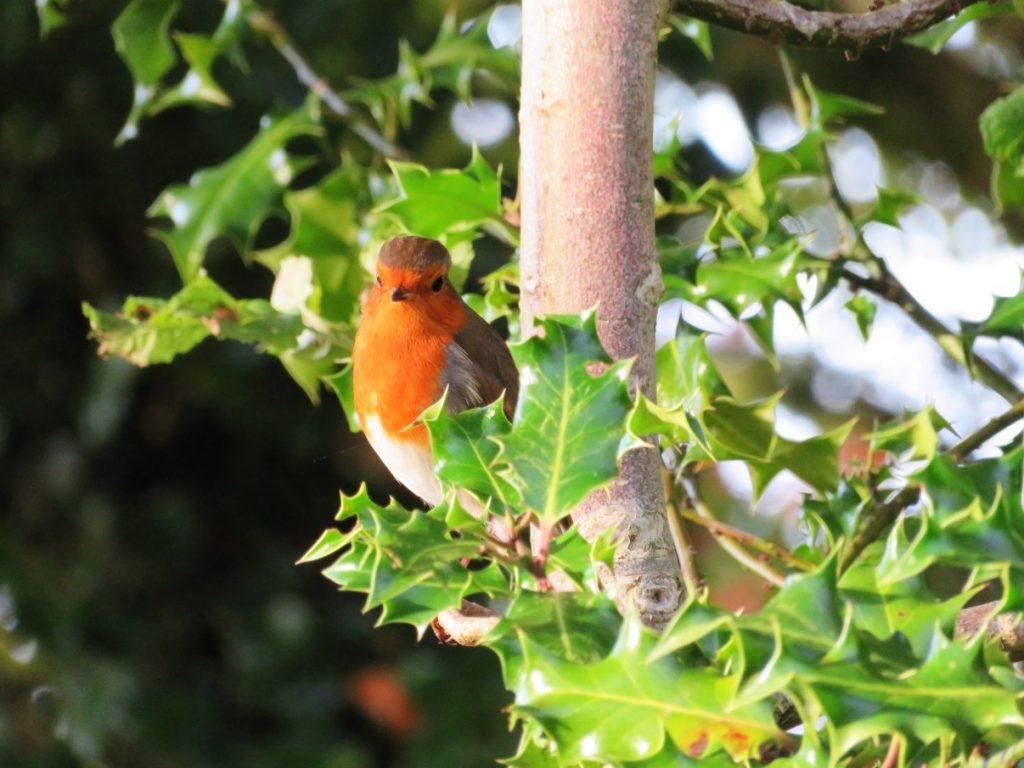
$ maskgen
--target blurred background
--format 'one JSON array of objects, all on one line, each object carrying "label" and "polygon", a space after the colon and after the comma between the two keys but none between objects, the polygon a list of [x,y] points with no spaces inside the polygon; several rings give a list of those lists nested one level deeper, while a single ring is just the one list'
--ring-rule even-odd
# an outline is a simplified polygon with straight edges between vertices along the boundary
[{"label": "blurred background", "polygon": [[[217,73],[237,106],[223,111],[172,110],[146,123],[137,139],[116,150],[113,144],[131,103],[131,81],[113,46],[108,28],[124,3],[108,0],[73,2],[68,23],[41,41],[31,0],[3,0],[0,20],[0,766],[484,766],[513,751],[496,659],[485,651],[446,648],[403,627],[375,629],[358,596],[338,594],[315,568],[292,565],[334,516],[339,487],[351,493],[364,478],[378,499],[399,490],[329,396],[316,408],[273,359],[236,344],[208,342],[172,365],[140,369],[98,358],[79,307],[83,300],[112,309],[128,294],[170,295],[179,281],[164,247],[147,236],[146,209],[164,187],[237,152],[272,104],[298,105],[306,95],[272,49],[253,40],[246,46],[253,74]],[[989,166],[977,131],[977,116],[1022,69],[1015,22],[979,30],[968,25],[940,57],[906,46],[849,60],[834,52],[794,52],[816,85],[882,105],[886,115],[863,120],[840,135],[833,154],[840,190],[849,203],[870,202],[878,185],[908,189],[921,197],[894,228],[875,224],[869,240],[926,306],[943,319],[981,320],[991,310],[992,294],[1015,294],[1024,257],[1017,245],[1020,221],[996,221],[987,194]],[[870,420],[932,403],[964,434],[1003,409],[999,399],[973,384],[896,311],[882,305],[867,343],[838,297],[810,313],[806,330],[792,317],[776,325],[781,368],[773,368],[746,332],[732,321],[675,304],[663,306],[659,332],[666,338],[679,317],[715,333],[710,344],[723,375],[741,398],[758,397],[786,387],[778,428],[787,437],[808,437],[858,414]],[[713,63],[678,35],[664,41],[657,93],[656,143],[678,137],[693,179],[742,173],[752,160],[752,141],[779,148],[799,139],[774,47],[754,39],[715,31]],[[338,86],[394,72],[401,37],[420,51],[431,43],[447,10],[469,20],[488,8],[484,3],[342,0],[266,2],[314,65]],[[473,140],[512,177],[516,166],[516,105],[498,91],[466,105],[443,93],[433,111],[417,107],[403,142],[427,166],[462,166]],[[786,537],[800,489],[784,476],[753,506],[746,476],[728,463],[704,479],[722,514],[756,534]],[[737,575],[709,541],[697,540],[718,601],[753,609],[765,598],[759,583]],[[236,296],[268,296],[273,277],[260,267],[248,268],[222,243],[211,254],[210,272]],[[797,231],[817,231],[814,247],[827,250],[845,235],[831,206],[811,206],[790,224]],[[1020,382],[1024,365],[1019,345],[981,341],[978,349]],[[493,45],[517,45],[519,8],[502,6],[489,23]],[[180,26],[210,30],[222,8],[212,0],[187,0]],[[704,224],[689,221],[677,234],[699,238]]]}]

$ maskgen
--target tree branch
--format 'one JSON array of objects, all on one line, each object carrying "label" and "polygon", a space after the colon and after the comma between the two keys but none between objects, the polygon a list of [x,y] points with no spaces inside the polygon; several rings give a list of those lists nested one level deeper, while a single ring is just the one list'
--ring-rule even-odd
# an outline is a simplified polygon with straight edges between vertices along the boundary
[{"label": "tree branch", "polygon": [[917,502],[920,496],[920,489],[916,486],[907,486],[888,502],[877,507],[867,515],[866,519],[859,522],[857,529],[842,553],[839,566],[840,573],[845,572],[868,546],[891,524],[898,518],[905,508]]},{"label": "tree branch", "polygon": [[960,462],[981,445],[989,439],[1024,417],[1024,398],[1006,411],[996,417],[949,449],[948,454],[958,462]]},{"label": "tree branch", "polygon": [[315,72],[292,42],[286,31],[268,11],[254,10],[247,17],[250,27],[270,42],[280,54],[292,67],[298,79],[314,93],[332,111],[339,116],[347,119],[349,128],[375,150],[388,157],[405,158],[408,154],[385,137],[374,127],[365,122],[329,85],[325,79]]},{"label": "tree branch", "polygon": [[814,564],[795,555],[784,547],[714,519],[710,518],[684,510],[676,510],[680,516],[706,529],[714,536],[726,537],[768,556],[782,561],[800,570],[811,571],[817,568]]},{"label": "tree branch", "polygon": [[1024,615],[1018,612],[994,615],[999,601],[995,601],[963,609],[957,617],[954,638],[963,639],[972,637],[984,627],[988,640],[999,640],[1001,647],[1014,662],[1024,660]]},{"label": "tree branch", "polygon": [[863,276],[844,265],[841,275],[853,286],[867,290],[899,306],[920,327],[932,336],[943,350],[956,362],[970,372],[977,374],[977,378],[1010,403],[1015,403],[1024,398],[1024,392],[1005,374],[981,357],[973,356],[973,367],[967,360],[960,336],[952,331],[920,304],[898,279],[890,272],[882,259],[873,256],[868,263],[878,271],[878,277]]},{"label": "tree branch", "polygon": [[913,0],[895,3],[879,10],[860,14],[813,11],[789,3],[772,0],[677,0],[676,10],[697,19],[740,32],[766,38],[774,42],[798,46],[842,49],[856,53],[869,48],[887,48],[897,41],[926,29],[958,13],[960,9],[980,0]]},{"label": "tree branch", "polygon": [[441,643],[469,646],[477,645],[499,623],[500,617],[486,607],[464,600],[459,609],[448,609],[440,613],[434,620],[431,626]]},{"label": "tree branch", "polygon": [[683,481],[686,494],[684,501],[692,505],[695,514],[694,518],[696,523],[704,525],[721,547],[741,565],[760,576],[775,587],[782,587],[785,583],[785,576],[767,563],[762,561],[750,553],[737,541],[735,536],[736,530],[731,528],[730,533],[723,533],[721,524],[713,525],[718,522],[703,502],[693,484],[687,481]]}]

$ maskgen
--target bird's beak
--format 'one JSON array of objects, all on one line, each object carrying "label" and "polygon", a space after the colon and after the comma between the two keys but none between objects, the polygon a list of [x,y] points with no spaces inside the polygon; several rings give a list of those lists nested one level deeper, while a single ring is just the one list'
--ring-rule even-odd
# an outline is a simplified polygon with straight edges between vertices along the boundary
[{"label": "bird's beak", "polygon": [[393,302],[403,301],[409,296],[408,289],[402,286],[399,286],[393,289],[391,296]]}]

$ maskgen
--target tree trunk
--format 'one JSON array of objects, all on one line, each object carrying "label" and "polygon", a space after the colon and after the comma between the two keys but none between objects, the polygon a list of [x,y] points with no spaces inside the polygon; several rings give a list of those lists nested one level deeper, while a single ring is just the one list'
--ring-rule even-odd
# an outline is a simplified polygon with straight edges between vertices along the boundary
[{"label": "tree trunk", "polygon": [[[582,311],[598,303],[598,329],[605,348],[616,359],[635,357],[632,385],[651,397],[655,395],[654,333],[657,305],[663,288],[655,251],[652,151],[653,91],[662,0],[524,0],[521,129],[522,311],[524,332],[529,332],[535,315]],[[574,515],[588,539],[615,525],[621,536],[614,569],[619,598],[635,605],[646,624],[661,627],[677,609],[683,596],[678,563],[669,530],[656,450],[636,450],[623,457],[620,476],[608,491],[592,494]]]}]

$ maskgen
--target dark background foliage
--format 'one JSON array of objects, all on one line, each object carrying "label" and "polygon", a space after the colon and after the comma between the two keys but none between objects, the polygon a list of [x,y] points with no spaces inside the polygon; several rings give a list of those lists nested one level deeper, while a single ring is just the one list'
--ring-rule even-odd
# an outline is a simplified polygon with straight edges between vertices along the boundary
[{"label": "dark background foliage", "polygon": [[[234,344],[208,344],[173,365],[142,370],[96,358],[79,302],[115,306],[128,293],[170,295],[178,279],[163,247],[146,235],[145,209],[164,187],[237,151],[275,98],[298,104],[305,95],[270,49],[250,46],[251,77],[225,69],[222,79],[238,108],[212,114],[177,109],[147,123],[139,139],[118,150],[112,144],[129,106],[131,82],[110,41],[109,25],[121,6],[112,0],[79,3],[69,24],[41,43],[31,2],[6,0],[0,10],[0,528],[0,677],[0,766],[114,765],[119,766],[475,766],[514,749],[500,710],[506,700],[493,655],[417,641],[406,627],[374,630],[356,595],[337,595],[314,568],[291,565],[331,519],[339,486],[351,492],[364,477],[378,498],[397,491],[361,437],[350,435],[333,399],[314,409],[275,360]],[[885,105],[889,115],[871,126],[885,145],[946,159],[970,188],[984,189],[989,168],[977,134],[976,117],[998,92],[995,83],[916,49],[867,55],[854,67],[832,52],[801,55],[817,84]],[[338,82],[393,72],[400,36],[421,49],[432,40],[445,9],[440,2],[315,1],[277,4],[279,17],[318,68]],[[727,82],[749,116],[786,96],[770,45],[725,34],[716,38],[717,62],[707,65],[684,39],[663,46],[664,63],[676,71]],[[428,166],[459,165],[470,153],[447,128],[447,100],[434,113],[417,107],[413,128],[403,139]],[[262,269],[247,269],[225,245],[209,259],[210,272],[236,295],[267,295],[272,276]],[[186,2],[183,26],[209,27],[221,9],[216,2]],[[688,159],[697,176],[718,170],[710,156],[695,150]],[[514,168],[514,136],[489,156]],[[480,12],[482,4],[463,3],[461,17]],[[940,113],[944,131],[932,130]]]}]

